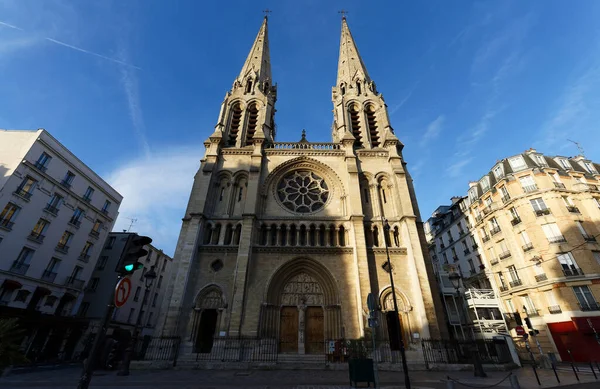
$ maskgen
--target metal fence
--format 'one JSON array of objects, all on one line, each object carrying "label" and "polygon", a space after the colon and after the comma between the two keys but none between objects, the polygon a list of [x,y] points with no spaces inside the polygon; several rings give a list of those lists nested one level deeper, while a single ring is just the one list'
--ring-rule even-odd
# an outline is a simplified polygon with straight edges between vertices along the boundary
[{"label": "metal fence", "polygon": [[421,342],[424,357],[426,365],[433,364],[462,364],[473,363],[473,359],[474,353],[478,353],[481,363],[496,364],[510,363],[512,360],[508,345],[504,339],[499,339],[457,340],[446,340],[424,339]]},{"label": "metal fence", "polygon": [[278,342],[276,339],[251,337],[217,337],[213,339],[212,347],[209,348],[210,351],[196,353],[196,361],[225,361],[229,362],[234,361],[261,362],[276,362],[278,354]]},{"label": "metal fence", "polygon": [[167,361],[173,361],[173,365],[176,365],[181,337],[154,337],[146,336],[136,341],[136,348],[133,356],[133,360],[144,360]]}]

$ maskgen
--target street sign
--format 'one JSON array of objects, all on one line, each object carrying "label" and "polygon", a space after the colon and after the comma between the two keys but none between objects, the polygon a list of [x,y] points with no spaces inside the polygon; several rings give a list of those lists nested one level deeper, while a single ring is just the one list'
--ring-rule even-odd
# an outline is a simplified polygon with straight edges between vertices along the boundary
[{"label": "street sign", "polygon": [[525,335],[525,331],[523,327],[521,326],[517,326],[515,327],[516,333],[519,336]]},{"label": "street sign", "polygon": [[377,310],[377,304],[376,297],[372,294],[374,293],[369,293],[367,299],[367,304],[369,311],[371,311],[372,312]]},{"label": "street sign", "polygon": [[114,298],[115,307],[119,308],[123,306],[127,301],[131,293],[132,286],[131,281],[129,277],[123,277],[117,284],[115,290],[115,300]]}]

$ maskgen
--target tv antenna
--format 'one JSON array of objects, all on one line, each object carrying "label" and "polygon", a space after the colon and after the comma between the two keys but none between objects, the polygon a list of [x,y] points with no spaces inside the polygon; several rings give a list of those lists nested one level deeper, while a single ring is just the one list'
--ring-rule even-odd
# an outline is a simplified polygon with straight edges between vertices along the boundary
[{"label": "tv antenna", "polygon": [[579,155],[584,156],[584,150],[580,143],[569,139],[566,140],[573,143],[574,143],[578,149],[579,153]]},{"label": "tv antenna", "polygon": [[130,220],[130,224],[128,230],[127,228],[126,232],[130,232],[130,231],[133,226],[137,221],[137,219],[135,218],[127,218],[125,219]]}]

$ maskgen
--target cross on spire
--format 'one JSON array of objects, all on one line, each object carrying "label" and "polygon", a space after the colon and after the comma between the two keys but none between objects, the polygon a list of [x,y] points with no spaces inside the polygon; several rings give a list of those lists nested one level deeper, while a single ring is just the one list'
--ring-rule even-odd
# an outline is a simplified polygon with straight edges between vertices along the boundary
[{"label": "cross on spire", "polygon": [[265,18],[268,18],[269,15],[272,11],[267,8],[268,9],[263,10],[264,15],[265,13]]},{"label": "cross on spire", "polygon": [[344,9],[341,10],[337,12],[341,14],[342,14],[342,19],[346,19],[346,15],[348,14],[348,11]]}]

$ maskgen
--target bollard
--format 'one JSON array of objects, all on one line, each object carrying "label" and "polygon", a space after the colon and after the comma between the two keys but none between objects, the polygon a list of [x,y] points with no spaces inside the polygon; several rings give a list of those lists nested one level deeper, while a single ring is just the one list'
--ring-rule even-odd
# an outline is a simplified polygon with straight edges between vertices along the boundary
[{"label": "bollard", "polygon": [[510,379],[511,388],[516,389],[521,389],[521,387],[519,383],[518,378],[516,375],[512,375],[509,377]]},{"label": "bollard", "polygon": [[447,383],[446,388],[447,389],[455,389],[455,385],[454,381],[453,381],[449,379],[445,382]]}]

